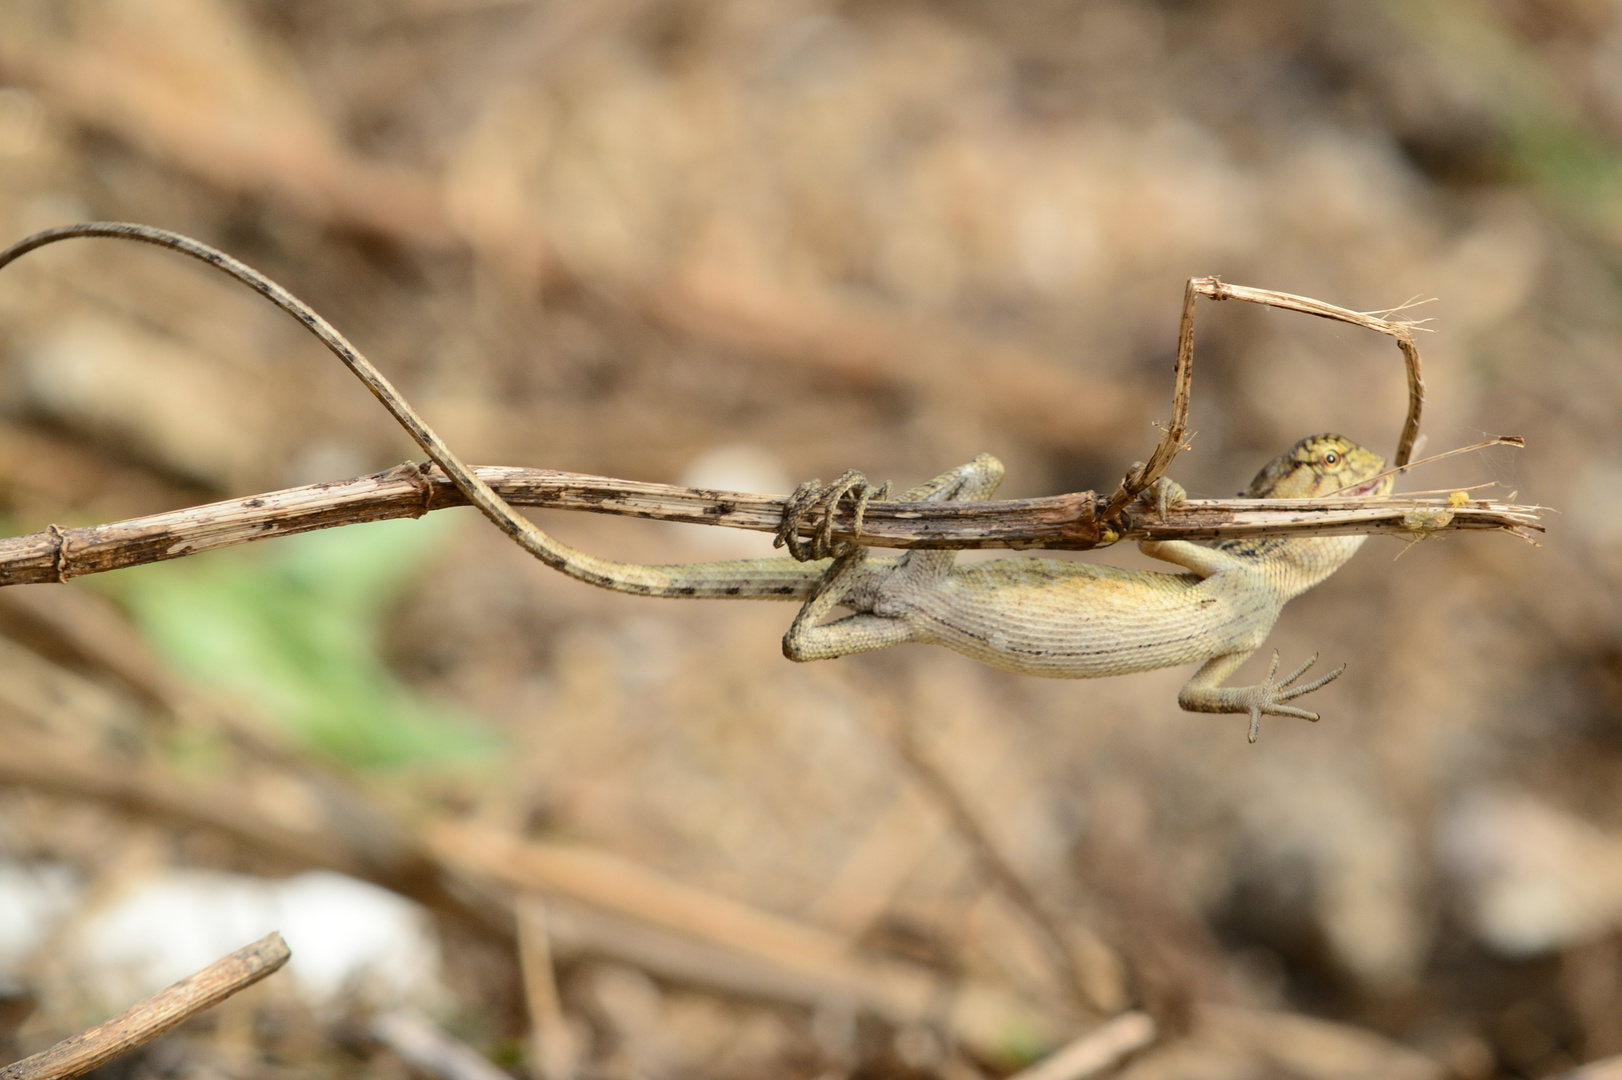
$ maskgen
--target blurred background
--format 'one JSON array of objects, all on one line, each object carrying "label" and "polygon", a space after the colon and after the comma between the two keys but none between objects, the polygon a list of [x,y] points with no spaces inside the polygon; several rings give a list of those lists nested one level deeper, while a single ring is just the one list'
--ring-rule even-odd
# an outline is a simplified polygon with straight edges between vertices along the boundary
[{"label": "blurred background", "polygon": [[[1540,548],[1500,534],[1370,541],[1351,565],[1288,608],[1267,647],[1350,667],[1311,700],[1321,724],[1269,720],[1251,747],[1239,718],[1180,713],[1181,669],[1077,684],[1010,676],[924,646],[798,667],[779,654],[788,605],[653,601],[600,593],[544,569],[467,511],[317,534],[72,583],[0,590],[0,1058],[31,1052],[279,925],[295,950],[293,968],[104,1073],[109,1077],[443,1076],[398,1031],[463,1042],[514,1075],[633,1077],[998,1077],[1128,1008],[1156,1017],[1157,1043],[1115,1067],[1123,1077],[1547,1077],[1622,1051],[1622,247],[1622,6],[1608,0],[1022,0],[353,0],[10,0],[0,7],[0,240],[83,219],[135,220],[197,235],[277,278],[356,340],[466,459],[772,493],[852,467],[909,486],[987,450],[1008,464],[1007,497],[1109,487],[1151,448],[1166,408],[1183,280],[1208,274],[1373,311],[1424,298],[1428,451],[1518,433],[1528,449],[1452,460],[1406,478],[1408,490],[1477,483],[1559,509]],[[238,286],[159,250],[87,240],[33,254],[0,278],[0,519],[9,533],[98,522],[381,469],[420,455],[358,384],[295,324]],[[1390,455],[1406,401],[1399,353],[1374,334],[1250,306],[1198,309],[1192,444],[1172,472],[1195,495],[1227,497],[1300,435],[1336,430]],[[760,537],[557,513],[540,519],[567,541],[616,557],[672,562],[762,552]]]}]

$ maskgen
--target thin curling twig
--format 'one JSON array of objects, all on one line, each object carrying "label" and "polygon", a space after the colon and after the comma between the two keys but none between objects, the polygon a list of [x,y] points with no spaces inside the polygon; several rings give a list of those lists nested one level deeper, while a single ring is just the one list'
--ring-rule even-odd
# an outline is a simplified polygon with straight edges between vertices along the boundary
[{"label": "thin curling twig", "polygon": [[[279,284],[222,251],[182,234],[134,223],[97,222],[48,230],[23,240],[0,252],[0,270],[20,256],[51,243],[75,238],[96,237],[132,240],[176,251],[215,268],[254,289],[311,331],[368,389],[470,502],[518,545],[554,569],[591,584],[633,594],[656,595],[669,582],[666,574],[656,568],[615,562],[575,550],[551,537],[520,515],[492,489],[433,430],[380,371],[354,345],[316,311]],[[68,577],[65,538],[58,581]]]},{"label": "thin curling twig", "polygon": [[1404,356],[1409,395],[1409,405],[1392,465],[1399,469],[1408,465],[1417,439],[1425,395],[1420,356],[1412,334],[1422,326],[1414,320],[1391,319],[1332,305],[1316,299],[1275,291],[1225,283],[1213,277],[1192,280],[1191,285],[1201,293],[1215,300],[1236,299],[1311,315],[1368,329],[1393,338]]},{"label": "thin curling twig", "polygon": [[0,1080],[64,1080],[84,1074],[144,1044],[278,970],[292,955],[281,935],[274,932],[165,989],[103,1023],[0,1070]]},{"label": "thin curling twig", "polygon": [[1101,512],[1101,519],[1111,522],[1134,499],[1160,479],[1183,446],[1187,433],[1193,357],[1193,320],[1196,297],[1201,295],[1217,300],[1235,299],[1307,314],[1369,329],[1395,339],[1404,357],[1410,402],[1393,463],[1398,470],[1408,465],[1418,434],[1425,393],[1420,356],[1412,334],[1419,324],[1411,320],[1391,319],[1332,305],[1316,299],[1246,286],[1226,284],[1215,277],[1190,278],[1186,285],[1179,330],[1172,413],[1147,464],[1128,473]]}]

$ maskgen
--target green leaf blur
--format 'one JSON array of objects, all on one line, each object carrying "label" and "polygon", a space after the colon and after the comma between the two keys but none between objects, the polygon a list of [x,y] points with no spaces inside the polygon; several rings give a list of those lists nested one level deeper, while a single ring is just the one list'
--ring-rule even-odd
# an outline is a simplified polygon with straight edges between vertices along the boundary
[{"label": "green leaf blur", "polygon": [[438,516],[415,521],[384,521],[322,531],[256,545],[256,550],[217,552],[110,575],[105,583],[125,604],[150,641],[174,663],[198,679],[237,694],[284,723],[305,745],[350,766],[373,769],[463,762],[490,756],[496,745],[492,735],[466,716],[423,699],[401,683],[381,661],[382,620],[414,570],[441,544],[454,522]]}]

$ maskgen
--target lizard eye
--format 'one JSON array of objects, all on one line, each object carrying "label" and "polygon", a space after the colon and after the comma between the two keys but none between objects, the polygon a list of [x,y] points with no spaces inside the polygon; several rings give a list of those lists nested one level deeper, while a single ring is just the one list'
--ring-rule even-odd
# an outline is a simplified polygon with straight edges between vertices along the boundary
[{"label": "lizard eye", "polygon": [[1325,453],[1323,459],[1325,464],[1329,465],[1333,465],[1337,464],[1339,460],[1339,456],[1337,452],[1331,450]]}]

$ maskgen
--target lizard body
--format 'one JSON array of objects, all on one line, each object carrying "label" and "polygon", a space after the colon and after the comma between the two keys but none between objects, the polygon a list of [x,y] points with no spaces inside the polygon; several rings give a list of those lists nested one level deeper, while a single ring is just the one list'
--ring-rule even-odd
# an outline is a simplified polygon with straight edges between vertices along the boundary
[{"label": "lizard body", "polygon": [[[617,563],[570,549],[519,518],[548,544],[546,561],[570,576],[612,590],[653,597],[793,600],[805,602],[783,640],[784,654],[795,661],[830,659],[911,642],[938,644],[996,667],[1023,674],[1065,678],[1103,677],[1200,662],[1201,666],[1178,694],[1185,711],[1250,714],[1253,741],[1264,713],[1316,720],[1318,716],[1287,703],[1335,679],[1344,668],[1295,687],[1315,656],[1282,680],[1276,679],[1277,654],[1265,682],[1244,688],[1221,685],[1266,639],[1286,602],[1327,578],[1356,552],[1366,537],[1236,540],[1206,546],[1185,541],[1144,541],[1141,551],[1182,568],[1181,574],[1135,571],[1089,563],[1036,558],[1011,558],[958,566],[955,552],[917,550],[894,556],[858,546],[833,559],[800,562],[785,557],[664,565]],[[1385,494],[1393,487],[1381,457],[1341,436],[1328,434],[1306,437],[1260,472],[1245,494],[1257,498],[1306,498],[1331,494]],[[990,499],[1004,474],[1000,461],[985,454],[900,496],[902,502]],[[838,607],[854,613],[828,621]]]},{"label": "lizard body", "polygon": [[[1015,557],[957,567],[953,551],[920,551],[890,557],[859,548],[837,559],[784,638],[785,653],[794,660],[824,659],[911,642],[940,644],[993,666],[1025,674],[1066,678],[1103,677],[1198,662],[1203,664],[1178,695],[1185,711],[1250,714],[1253,741],[1263,713],[1317,720],[1316,714],[1286,704],[1337,677],[1343,668],[1304,685],[1291,687],[1316,657],[1282,680],[1276,680],[1277,656],[1265,682],[1236,689],[1220,685],[1265,641],[1286,602],[1327,578],[1357,551],[1364,536],[1293,539],[1234,540],[1207,547],[1185,541],[1143,542],[1141,551],[1184,568],[1183,574],[1136,571],[1080,562]],[[1349,489],[1348,494],[1385,494],[1393,484],[1381,457],[1336,434],[1307,437],[1261,471],[1245,494],[1251,497],[1306,498]],[[901,498],[983,499],[990,497],[1002,475],[1001,463],[985,455]],[[835,606],[851,608],[856,614],[824,623]]]}]

